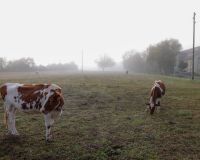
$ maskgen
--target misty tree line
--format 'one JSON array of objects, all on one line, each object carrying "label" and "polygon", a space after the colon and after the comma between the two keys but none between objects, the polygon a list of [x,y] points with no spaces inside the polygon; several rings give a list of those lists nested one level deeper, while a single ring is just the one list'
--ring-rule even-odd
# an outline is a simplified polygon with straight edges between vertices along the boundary
[{"label": "misty tree line", "polygon": [[[146,50],[142,52],[138,52],[134,50],[128,51],[122,56],[122,61],[124,69],[128,71],[143,73],[151,73],[166,74],[170,74],[174,73],[174,69],[176,64],[176,58],[182,47],[178,40],[174,39],[168,39],[170,40],[165,40],[158,43],[154,45],[150,45]],[[104,57],[100,57],[96,62],[98,66],[104,70],[105,68],[114,66],[115,62],[114,61],[111,57],[105,56]],[[184,62],[179,64],[179,69],[182,70],[188,65],[184,63]]]},{"label": "misty tree line", "polygon": [[73,62],[61,64],[62,63],[54,64],[50,64],[46,66],[40,65],[36,65],[36,64],[33,58],[21,58],[16,60],[8,61],[4,58],[0,58],[0,71],[3,72],[21,72],[38,71],[59,71],[57,70],[66,71],[74,71],[78,70],[78,66]]},{"label": "misty tree line", "polygon": [[[154,45],[150,45],[146,50],[142,52],[138,52],[134,50],[128,51],[122,56],[122,63],[125,70],[133,72],[146,73],[170,74],[174,73],[174,69],[176,64],[176,58],[182,47],[178,40],[174,39],[168,39],[170,40],[165,40],[158,43]],[[8,61],[4,58],[0,58],[0,71],[6,71],[17,72],[24,71],[59,71],[57,70],[64,71],[74,71],[78,70],[78,66],[73,62],[61,64],[62,63],[54,64],[50,64],[46,66],[40,65],[36,65],[33,58],[21,58],[17,60]],[[110,57],[106,55],[104,55],[95,61],[99,68],[100,67],[104,72],[105,68],[113,67],[116,64],[112,57]],[[180,70],[184,70],[187,66],[188,65],[184,62],[180,62],[178,66]]]},{"label": "misty tree line", "polygon": [[182,47],[178,40],[174,39],[168,39],[170,40],[165,40],[158,43],[154,45],[150,45],[143,53],[135,52],[137,51],[130,51],[125,53],[123,57],[123,64],[125,69],[130,70],[136,72],[144,72],[153,73],[166,74],[170,74],[174,73],[174,71],[176,63],[176,58]]}]

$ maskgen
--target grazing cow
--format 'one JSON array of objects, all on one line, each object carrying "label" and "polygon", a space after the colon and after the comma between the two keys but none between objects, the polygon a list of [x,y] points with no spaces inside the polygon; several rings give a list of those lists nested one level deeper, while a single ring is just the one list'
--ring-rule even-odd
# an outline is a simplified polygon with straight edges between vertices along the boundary
[{"label": "grazing cow", "polygon": [[149,103],[146,103],[147,106],[148,104],[147,111],[148,109],[150,110],[150,114],[153,114],[155,109],[156,109],[157,106],[160,107],[160,103],[161,97],[165,95],[166,88],[164,83],[160,80],[157,80],[155,81],[150,93],[150,98]]},{"label": "grazing cow", "polygon": [[8,129],[9,134],[15,135],[19,135],[16,129],[15,124],[15,113],[17,109],[27,113],[43,113],[44,115],[46,131],[46,141],[50,140],[52,136],[50,132],[52,126],[54,122],[54,118],[55,118],[62,113],[62,109],[64,104],[64,100],[61,92],[61,88],[58,86],[54,84],[28,84],[10,83],[6,83],[2,85],[1,84],[0,91],[1,95],[4,102],[4,106],[5,112],[4,117],[5,123]]}]

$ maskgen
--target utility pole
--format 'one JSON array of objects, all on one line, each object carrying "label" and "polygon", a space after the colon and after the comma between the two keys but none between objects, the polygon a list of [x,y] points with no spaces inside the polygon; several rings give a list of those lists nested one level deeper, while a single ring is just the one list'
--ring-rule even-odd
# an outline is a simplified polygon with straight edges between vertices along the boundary
[{"label": "utility pole", "polygon": [[192,65],[192,80],[194,80],[194,61],[195,47],[195,22],[196,24],[195,18],[196,14],[194,11],[193,20],[193,52]]},{"label": "utility pole", "polygon": [[104,52],[104,57],[103,62],[104,66],[103,67],[103,72],[105,68],[105,54]]},{"label": "utility pole", "polygon": [[83,49],[82,51],[82,74],[83,72]]}]

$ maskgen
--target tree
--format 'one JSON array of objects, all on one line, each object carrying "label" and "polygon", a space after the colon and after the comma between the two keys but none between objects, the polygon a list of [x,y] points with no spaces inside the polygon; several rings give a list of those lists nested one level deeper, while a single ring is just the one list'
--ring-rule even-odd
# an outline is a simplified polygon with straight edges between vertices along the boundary
[{"label": "tree", "polygon": [[33,58],[21,58],[21,59],[10,61],[8,63],[6,69],[9,71],[15,71],[19,72],[24,71],[31,71],[35,70],[35,68],[36,66]]},{"label": "tree", "polygon": [[145,61],[143,56],[142,58],[142,53],[137,52],[133,50],[126,52],[123,56],[123,65],[126,70],[128,70],[136,72],[144,72],[145,65]]},{"label": "tree", "polygon": [[146,50],[148,50],[147,61],[148,65],[152,67],[150,68],[155,72],[163,73],[166,74],[170,74],[174,72],[174,68],[176,61],[176,57],[179,52],[180,51],[182,47],[178,40],[174,39],[169,39],[171,40],[166,40],[162,41],[159,43],[153,46],[151,46]]},{"label": "tree", "polygon": [[61,63],[55,64],[57,63],[46,65],[48,66],[39,65],[39,66],[35,64],[35,62],[33,58],[21,58],[16,60],[12,60],[7,62],[5,59],[0,57],[0,71],[18,72],[36,71],[45,71],[49,70],[56,71],[76,71],[78,70],[78,66],[73,62],[61,64],[63,63]]},{"label": "tree", "polygon": [[63,63],[65,64],[60,63],[56,64],[57,63],[47,65],[46,68],[47,70],[56,71],[60,70],[61,71],[77,71],[78,70],[78,66],[73,62],[69,62],[71,63]]},{"label": "tree", "polygon": [[105,55],[104,56],[99,58],[99,59],[95,61],[97,63],[98,67],[100,67],[104,72],[105,68],[112,67],[115,65],[115,61],[110,57]]},{"label": "tree", "polygon": [[181,61],[180,61],[178,65],[178,69],[179,67],[180,71],[184,71],[185,68],[187,68],[188,64],[187,62]]},{"label": "tree", "polygon": [[6,59],[1,57],[0,58],[0,71],[4,71],[6,67]]}]

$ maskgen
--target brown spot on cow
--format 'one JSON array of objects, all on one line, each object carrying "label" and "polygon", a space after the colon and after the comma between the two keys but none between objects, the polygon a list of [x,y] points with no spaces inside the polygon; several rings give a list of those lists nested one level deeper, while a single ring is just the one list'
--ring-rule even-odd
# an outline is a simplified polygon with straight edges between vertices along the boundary
[{"label": "brown spot on cow", "polygon": [[23,110],[27,110],[28,108],[26,103],[24,103],[21,105]]},{"label": "brown spot on cow", "polygon": [[35,108],[38,109],[42,108],[42,106],[40,102],[41,101],[37,101],[35,105]]},{"label": "brown spot on cow", "polygon": [[156,104],[156,100],[157,98],[161,98],[162,94],[159,88],[157,87],[156,87],[152,90],[151,95],[151,97],[154,99],[152,100],[154,104]]},{"label": "brown spot on cow", "polygon": [[4,85],[2,87],[1,85],[0,92],[3,100],[4,100],[6,95],[7,95],[7,87],[8,86]]},{"label": "brown spot on cow", "polygon": [[26,84],[22,86],[19,86],[18,88],[18,92],[22,94],[27,94],[31,92],[33,93],[33,92],[37,91],[42,90],[49,87],[51,85],[47,84],[37,84],[33,85],[29,84],[31,85]]},{"label": "brown spot on cow", "polygon": [[160,81],[156,81],[157,85],[158,83],[161,89],[162,89],[162,94],[161,92],[162,96],[165,95],[166,88],[164,83],[163,82],[159,80]]},{"label": "brown spot on cow", "polygon": [[34,108],[33,107],[32,103],[30,103],[30,109]]},{"label": "brown spot on cow", "polygon": [[44,93],[45,99],[46,99],[48,92],[46,92]]},{"label": "brown spot on cow", "polygon": [[41,94],[40,91],[41,90],[45,89],[49,87],[49,85],[39,84],[35,85],[25,85],[18,87],[18,91],[21,95],[20,99],[28,103],[30,103],[37,100],[38,96],[40,99],[43,98],[42,92]]}]

